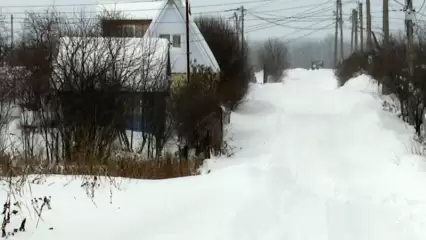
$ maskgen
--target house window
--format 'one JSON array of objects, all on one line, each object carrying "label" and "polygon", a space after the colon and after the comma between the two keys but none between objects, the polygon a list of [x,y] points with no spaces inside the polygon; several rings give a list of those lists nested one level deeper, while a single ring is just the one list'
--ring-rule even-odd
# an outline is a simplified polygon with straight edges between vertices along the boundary
[{"label": "house window", "polygon": [[142,25],[136,25],[135,28],[135,37],[143,37],[145,30],[144,26]]},{"label": "house window", "polygon": [[181,46],[181,36],[179,35],[173,35],[173,37],[172,41],[173,47],[178,48],[182,47]]},{"label": "house window", "polygon": [[163,39],[166,39],[170,41],[170,35],[168,34],[160,34],[159,37]]},{"label": "house window", "polygon": [[135,25],[123,25],[122,27],[122,31],[123,37],[134,37],[135,35]]}]

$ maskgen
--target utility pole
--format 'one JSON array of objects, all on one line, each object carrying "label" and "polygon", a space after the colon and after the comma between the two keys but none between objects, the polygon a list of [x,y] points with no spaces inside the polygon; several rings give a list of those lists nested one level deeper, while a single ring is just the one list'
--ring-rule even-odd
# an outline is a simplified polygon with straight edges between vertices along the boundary
[{"label": "utility pole", "polygon": [[354,35],[355,41],[354,39],[355,47],[355,51],[358,51],[358,12],[355,8],[353,11],[354,11]]},{"label": "utility pole", "polygon": [[354,51],[354,21],[355,23],[354,18],[354,12],[353,9],[350,17],[351,23],[351,46],[350,44],[351,49],[351,53],[355,52]]},{"label": "utility pole", "polygon": [[413,36],[413,22],[414,14],[413,4],[412,0],[406,0],[405,13],[406,32],[407,34],[407,60],[409,72],[411,77],[414,75],[414,67]]},{"label": "utility pole", "polygon": [[363,20],[363,6],[362,2],[359,2],[359,21],[360,29],[359,27],[360,31],[360,51],[363,52],[364,50],[364,38],[363,31],[364,33]]},{"label": "utility pole", "polygon": [[335,31],[334,48],[334,66],[337,67],[338,51],[338,25],[339,19],[338,21],[339,15],[339,0],[336,0],[335,20]]},{"label": "utility pole", "polygon": [[340,61],[343,61],[344,57],[343,40],[343,25],[342,8],[342,0],[339,0],[339,17],[340,33]]},{"label": "utility pole", "polygon": [[372,32],[371,17],[371,5],[370,0],[366,0],[366,5],[367,29],[366,33],[367,35],[367,51],[371,51],[372,49],[372,41],[371,34],[372,36],[371,30]]},{"label": "utility pole", "polygon": [[389,51],[389,0],[383,0],[383,24],[384,44],[383,49],[384,47],[384,52],[385,56],[384,58],[385,64],[385,68],[387,68],[387,62],[386,64],[387,56],[387,55]]},{"label": "utility pole", "polygon": [[241,11],[241,42],[242,50],[242,54],[245,54],[245,43],[244,39],[245,41],[244,34],[244,21],[245,9],[243,5],[242,5],[240,9]]},{"label": "utility pole", "polygon": [[240,23],[238,14],[235,12],[234,11],[235,24],[237,33],[238,32],[240,32]]},{"label": "utility pole", "polygon": [[189,85],[190,79],[190,74],[191,70],[190,61],[191,63],[190,56],[190,47],[189,26],[189,0],[185,0],[186,10],[186,39],[187,63],[187,82]]},{"label": "utility pole", "polygon": [[353,9],[350,17],[351,23],[351,53],[355,52],[354,51],[354,38],[355,30],[354,32],[355,23],[354,16],[354,12]]},{"label": "utility pole", "polygon": [[12,13],[10,17],[11,25],[11,49],[13,49],[14,45],[14,28],[13,30],[14,24],[14,20],[13,15]]}]

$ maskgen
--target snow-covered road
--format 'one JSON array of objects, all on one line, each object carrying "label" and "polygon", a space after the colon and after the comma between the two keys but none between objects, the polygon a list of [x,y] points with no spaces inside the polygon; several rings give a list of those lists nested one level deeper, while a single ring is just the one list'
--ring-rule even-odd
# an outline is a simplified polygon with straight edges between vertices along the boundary
[{"label": "snow-covered road", "polygon": [[36,230],[34,221],[29,222],[28,232],[15,237],[19,239],[47,240],[52,239],[91,239],[114,240],[118,239],[171,240],[297,240],[301,239],[316,240],[407,240],[426,239],[426,168],[423,159],[409,152],[416,145],[412,142],[413,130],[391,113],[383,111],[375,86],[364,76],[352,80],[345,86],[339,89],[331,70],[312,71],[296,69],[289,71],[284,83],[253,85],[247,100],[231,117],[229,142],[235,147],[235,156],[228,158],[222,157],[208,160],[204,167],[211,170],[210,174],[194,177],[160,181],[122,181],[120,190],[112,189],[112,204],[110,197],[110,188],[106,186],[97,191],[95,199],[96,207],[85,195],[78,182],[70,183],[65,179],[57,177],[48,178],[47,183],[32,186],[33,194],[52,195],[52,210],[45,213],[44,220]]},{"label": "snow-covered road", "polygon": [[[337,89],[335,79],[331,70],[310,71],[302,70],[291,70],[285,80],[285,84],[278,83],[254,86],[247,102],[233,117],[235,125],[234,140],[243,150],[234,157],[239,163],[246,164],[248,158],[252,160],[252,165],[262,172],[253,190],[250,205],[241,219],[254,219],[250,222],[241,221],[238,225],[250,230],[242,239],[262,239],[263,233],[268,232],[270,237],[265,239],[322,239],[335,240],[348,239],[419,239],[425,236],[424,224],[426,219],[425,211],[420,209],[426,208],[425,179],[423,160],[410,154],[411,148],[415,145],[412,141],[413,131],[391,113],[383,112],[376,86],[365,76],[354,79],[341,89]],[[257,231],[262,225],[265,231]],[[232,164],[233,158],[226,164]],[[410,202],[418,203],[415,207]]]}]

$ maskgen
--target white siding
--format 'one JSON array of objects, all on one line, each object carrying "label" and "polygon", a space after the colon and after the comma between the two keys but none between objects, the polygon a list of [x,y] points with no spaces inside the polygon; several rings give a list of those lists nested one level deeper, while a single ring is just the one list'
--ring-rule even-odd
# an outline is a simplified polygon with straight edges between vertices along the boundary
[{"label": "white siding", "polygon": [[[153,22],[154,26],[149,34],[153,37],[158,37],[162,34],[171,34],[169,35],[179,34],[181,37],[181,48],[170,47],[171,56],[172,72],[177,73],[186,73],[186,26],[185,21],[180,14],[175,5],[171,4],[167,4],[164,10],[154,23]],[[190,31],[190,51],[191,61],[196,60],[198,65],[199,64],[212,67],[213,69],[215,68],[209,59],[203,56],[202,51],[200,44],[196,44],[197,41],[204,41],[204,37],[203,39],[202,36],[196,36],[194,32]]]}]

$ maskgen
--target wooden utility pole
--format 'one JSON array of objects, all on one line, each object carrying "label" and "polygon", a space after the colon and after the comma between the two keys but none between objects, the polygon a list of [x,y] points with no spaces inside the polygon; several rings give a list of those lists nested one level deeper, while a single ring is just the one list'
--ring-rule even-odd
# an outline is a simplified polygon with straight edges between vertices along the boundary
[{"label": "wooden utility pole", "polygon": [[358,51],[358,28],[359,30],[358,25],[358,12],[355,8],[353,11],[354,11],[354,35],[355,51]]},{"label": "wooden utility pole", "polygon": [[340,61],[343,61],[344,57],[343,40],[343,24],[342,7],[342,0],[339,0],[339,17],[340,33]]},{"label": "wooden utility pole", "polygon": [[185,0],[186,8],[186,39],[187,63],[187,83],[191,82],[190,81],[190,75],[191,69],[190,61],[191,63],[190,56],[190,39],[189,35],[190,33],[189,28],[190,30],[189,23],[189,17],[190,19],[189,12],[189,0]]},{"label": "wooden utility pole", "polygon": [[371,51],[372,49],[372,40],[371,36],[372,35],[371,15],[371,5],[370,0],[366,0],[366,7],[367,27],[366,25],[367,29],[366,33],[367,35],[367,51]]},{"label": "wooden utility pole", "polygon": [[244,34],[244,20],[245,10],[244,6],[241,6],[241,33],[241,40],[242,52],[244,55],[244,50],[245,48],[244,43],[245,45],[244,41],[245,43],[244,39],[245,41]]},{"label": "wooden utility pole", "polygon": [[12,50],[14,46],[14,18],[12,13],[10,17],[11,25],[11,45],[10,43]]},{"label": "wooden utility pole", "polygon": [[339,11],[339,0],[336,0],[335,20],[335,31],[334,48],[334,65],[336,68],[338,61],[337,63],[338,55],[338,25]]},{"label": "wooden utility pole", "polygon": [[238,14],[235,12],[234,11],[235,24],[237,33],[238,32],[240,32],[240,23]]},{"label": "wooden utility pole", "polygon": [[350,17],[351,23],[351,46],[350,44],[351,49],[351,53],[355,52],[354,51],[354,14],[353,16],[354,12],[353,10]]},{"label": "wooden utility pole", "polygon": [[414,66],[413,37],[413,23],[414,13],[413,4],[412,0],[406,0],[405,13],[406,32],[407,34],[407,60],[410,76],[414,76]]},{"label": "wooden utility pole", "polygon": [[[383,30],[384,38],[383,47],[385,56],[387,56],[387,55],[389,51],[389,0],[383,0]],[[385,64],[387,64],[386,61],[387,57],[384,57]],[[385,65],[385,68],[387,68],[387,65]]]},{"label": "wooden utility pole", "polygon": [[362,2],[359,2],[359,24],[360,28],[359,26],[360,32],[360,51],[363,52],[364,50],[364,38],[363,31],[364,33],[363,20],[363,7]]}]

